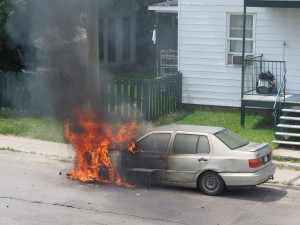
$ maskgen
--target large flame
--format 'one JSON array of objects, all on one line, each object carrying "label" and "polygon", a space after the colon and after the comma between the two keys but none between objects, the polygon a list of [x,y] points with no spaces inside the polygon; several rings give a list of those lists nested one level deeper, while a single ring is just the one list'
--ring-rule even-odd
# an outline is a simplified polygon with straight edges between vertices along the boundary
[{"label": "large flame", "polygon": [[65,136],[67,139],[73,146],[76,152],[76,163],[75,167],[71,172],[69,176],[70,179],[77,179],[84,182],[97,181],[114,184],[121,186],[129,187],[133,186],[129,184],[120,175],[116,166],[113,164],[109,154],[109,147],[115,144],[122,143],[122,149],[127,149],[130,151],[134,152],[134,142],[136,134],[138,133],[136,120],[129,124],[125,125],[115,134],[112,128],[107,124],[98,122],[96,115],[86,110],[79,109],[75,109],[73,117],[70,121],[65,123]]}]

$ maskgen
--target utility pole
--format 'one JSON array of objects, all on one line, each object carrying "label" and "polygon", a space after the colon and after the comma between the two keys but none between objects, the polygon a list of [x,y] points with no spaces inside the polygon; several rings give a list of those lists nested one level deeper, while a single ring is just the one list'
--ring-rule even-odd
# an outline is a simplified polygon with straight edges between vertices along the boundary
[{"label": "utility pole", "polygon": [[100,88],[101,82],[99,68],[99,30],[98,19],[99,17],[98,0],[88,0],[87,5],[87,27],[88,57],[87,80],[87,91],[88,103],[87,107],[95,113],[99,114],[101,107],[101,95]]}]

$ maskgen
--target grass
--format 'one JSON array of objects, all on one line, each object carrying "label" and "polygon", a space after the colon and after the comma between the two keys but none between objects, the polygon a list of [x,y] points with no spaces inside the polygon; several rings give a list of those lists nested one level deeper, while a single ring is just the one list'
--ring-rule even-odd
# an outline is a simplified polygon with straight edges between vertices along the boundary
[{"label": "grass", "polygon": [[13,111],[0,111],[0,134],[6,135],[10,135],[26,137],[49,141],[60,142],[64,142],[63,129],[62,125],[60,124],[54,119],[50,117],[45,117],[15,112]]},{"label": "grass", "polygon": [[13,149],[14,148],[11,148],[7,147],[3,148],[1,146],[0,151],[6,151],[15,152],[19,152],[17,153],[21,152],[21,151]]},{"label": "grass", "polygon": [[224,127],[229,129],[237,133],[249,141],[256,142],[268,142],[274,147],[276,146],[270,143],[274,140],[274,131],[272,119],[270,116],[266,116],[258,114],[248,114],[246,117],[245,127],[244,128],[240,126],[240,113],[236,111],[224,112],[219,112],[208,110],[201,110],[190,113],[183,111],[177,113],[173,113],[164,118],[162,118],[154,122],[156,125],[160,125],[174,123],[180,124],[195,125],[204,125]]},{"label": "grass", "polygon": [[[222,112],[207,110],[201,110],[190,112],[184,110],[174,113],[172,113],[157,120],[153,121],[155,126],[174,123],[180,124],[201,125],[207,125],[225,127],[239,134],[249,141],[258,142],[266,142],[271,143],[274,138],[274,131],[271,117],[254,114],[248,114],[246,117],[246,121],[244,129],[240,125],[240,113],[237,111]],[[16,113],[12,111],[2,111],[0,114],[0,134],[9,135],[21,136],[56,142],[64,142],[63,130],[63,126],[54,119],[53,118]],[[273,148],[276,145],[271,144]]]}]

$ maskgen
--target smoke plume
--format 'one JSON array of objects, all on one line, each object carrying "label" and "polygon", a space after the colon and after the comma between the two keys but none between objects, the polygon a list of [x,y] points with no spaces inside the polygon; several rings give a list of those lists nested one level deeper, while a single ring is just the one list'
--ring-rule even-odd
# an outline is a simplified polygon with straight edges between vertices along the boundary
[{"label": "smoke plume", "polygon": [[22,63],[26,71],[37,74],[35,81],[31,80],[31,86],[36,86],[33,82],[40,82],[41,76],[45,82],[45,90],[41,93],[44,97],[39,96],[38,98],[48,102],[40,102],[40,104],[45,104],[52,105],[56,112],[60,114],[68,110],[75,105],[79,106],[83,104],[85,96],[85,79],[87,68],[87,36],[84,21],[84,17],[86,1],[74,0],[24,0],[23,2],[13,6],[11,15],[7,24],[7,30],[15,45],[21,46]]}]

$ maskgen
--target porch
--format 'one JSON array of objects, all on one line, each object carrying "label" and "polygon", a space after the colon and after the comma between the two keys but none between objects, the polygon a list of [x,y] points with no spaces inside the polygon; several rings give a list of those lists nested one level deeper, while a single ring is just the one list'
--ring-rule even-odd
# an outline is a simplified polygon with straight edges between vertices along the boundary
[{"label": "porch", "polygon": [[293,97],[290,95],[286,96],[286,61],[276,61],[264,60],[262,55],[251,58],[245,59],[244,62],[244,66],[242,84],[242,91],[241,106],[242,110],[241,117],[241,124],[244,125],[245,117],[245,108],[259,108],[272,109],[277,106],[277,102],[278,103],[286,102],[287,98]]},{"label": "porch", "polygon": [[283,108],[294,109],[300,109],[300,94],[295,94],[287,93],[286,88],[287,81],[286,76],[287,72],[286,65],[286,61],[276,61],[264,60],[262,55],[256,57],[250,58],[244,60],[244,66],[242,84],[241,113],[241,125],[243,126],[245,122],[245,113],[247,108],[269,109],[274,111],[273,112],[275,126],[278,123],[282,114],[281,111]]},{"label": "porch", "polygon": [[[292,54],[286,56],[286,38],[290,44],[292,33],[286,33],[286,35],[281,35],[284,33],[278,33],[283,41],[283,61],[276,61],[264,60],[262,55],[249,59],[245,56],[246,26],[246,22],[247,8],[252,7],[275,8],[285,8],[286,10],[300,8],[300,0],[288,0],[284,1],[278,0],[244,0],[244,12],[243,35],[243,54],[242,75],[241,118],[241,125],[244,126],[245,120],[245,112],[246,108],[252,108],[269,109],[273,111],[275,130],[276,128],[275,135],[276,140],[272,142],[279,144],[294,145],[300,146],[300,95],[297,91],[298,87],[292,82],[295,81],[295,70],[298,70],[296,57]],[[268,59],[272,59],[272,57],[276,55],[269,52]],[[294,88],[286,90],[286,85],[287,83],[289,88],[292,84]],[[289,64],[288,70],[287,70],[285,58],[288,60]],[[286,74],[288,78],[294,75],[294,79],[286,79]],[[294,34],[294,37],[298,36]]]},{"label": "porch", "polygon": [[156,71],[157,77],[175,74],[178,70],[178,0],[174,0],[172,1],[168,1],[151,5],[148,8],[149,11],[154,11],[156,16],[156,20],[154,26],[153,34],[152,39],[154,45],[156,49]]},{"label": "porch", "polygon": [[[245,53],[246,53],[245,45],[246,39],[246,22],[247,8],[252,7],[277,8],[300,8],[300,0],[244,0],[244,6],[243,39],[242,54],[243,58],[242,69],[241,112],[241,125],[244,126],[245,118],[245,108],[263,108],[277,110],[283,107],[283,103],[286,106],[299,106],[299,95],[294,95],[286,92],[286,76],[287,72],[285,56],[286,41],[283,42],[283,61],[278,61],[264,60],[264,56],[260,55],[252,58],[247,58]],[[260,77],[263,73],[272,75],[274,79],[262,79]]]},{"label": "porch", "polygon": [[[273,95],[274,96],[264,95],[246,95],[242,100],[244,107],[251,108],[258,108],[273,109],[277,99],[277,96]],[[299,105],[300,107],[300,95],[291,95],[287,94],[286,96],[285,94],[285,100],[283,96],[280,96],[280,100],[286,107],[295,105]]]}]

